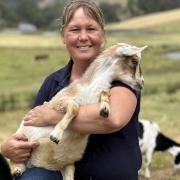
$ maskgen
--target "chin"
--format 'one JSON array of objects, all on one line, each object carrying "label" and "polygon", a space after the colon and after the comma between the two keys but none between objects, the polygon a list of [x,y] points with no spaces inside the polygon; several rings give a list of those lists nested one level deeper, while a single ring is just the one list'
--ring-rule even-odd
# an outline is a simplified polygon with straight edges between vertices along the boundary
[{"label": "chin", "polygon": [[77,56],[73,59],[77,59],[79,61],[86,62],[90,62],[94,60],[96,56],[94,55],[87,55],[83,54],[78,56]]}]

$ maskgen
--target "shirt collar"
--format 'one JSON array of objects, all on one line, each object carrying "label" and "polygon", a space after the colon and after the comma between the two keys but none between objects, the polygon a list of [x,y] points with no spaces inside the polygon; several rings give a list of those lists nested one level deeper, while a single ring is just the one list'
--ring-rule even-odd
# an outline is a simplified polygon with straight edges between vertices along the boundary
[{"label": "shirt collar", "polygon": [[68,63],[60,70],[55,73],[54,80],[57,81],[59,86],[64,87],[68,85],[69,83],[69,81],[71,73],[73,62],[71,58]]}]

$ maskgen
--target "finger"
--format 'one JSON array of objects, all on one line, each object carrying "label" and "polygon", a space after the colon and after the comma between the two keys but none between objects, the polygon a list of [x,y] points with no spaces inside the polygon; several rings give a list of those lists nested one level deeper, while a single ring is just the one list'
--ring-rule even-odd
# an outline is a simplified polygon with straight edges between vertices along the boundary
[{"label": "finger", "polygon": [[38,118],[34,117],[35,118],[32,118],[23,122],[23,125],[26,126],[40,126],[39,123],[39,122]]},{"label": "finger", "polygon": [[33,150],[39,146],[40,145],[38,141],[34,141],[32,145],[32,150]]},{"label": "finger", "polygon": [[32,125],[32,121],[28,120],[25,120],[23,123],[24,126],[31,126]]},{"label": "finger", "polygon": [[12,157],[11,158],[14,162],[14,160],[19,161],[17,160],[22,161],[22,159],[26,159],[30,157],[31,155],[31,149],[26,150],[28,149],[25,150],[23,149],[19,149],[14,151]]},{"label": "finger", "polygon": [[21,142],[19,145],[19,149],[27,149],[32,150],[30,149],[36,147],[40,144],[36,141],[33,141],[29,142]]},{"label": "finger", "polygon": [[23,154],[18,158],[22,160],[23,159],[27,159],[31,157],[31,152],[28,152]]},{"label": "finger", "polygon": [[30,121],[32,119],[32,115],[26,115],[23,120],[26,121]]},{"label": "finger", "polygon": [[12,136],[17,140],[28,141],[28,138],[22,133],[16,133]]},{"label": "finger", "polygon": [[36,117],[37,119],[38,113],[32,112],[31,114],[27,114],[24,118],[23,120],[26,121],[32,121],[33,119],[33,122]]},{"label": "finger", "polygon": [[19,157],[12,159],[13,162],[18,163],[23,163],[29,159],[31,157],[29,156],[25,157],[20,157],[22,158]]},{"label": "finger", "polygon": [[26,114],[23,119],[25,121],[29,120],[31,118],[32,114],[31,112],[30,112]]},{"label": "finger", "polygon": [[28,121],[29,119],[29,115],[25,115],[23,119],[23,121]]},{"label": "finger", "polygon": [[27,149],[29,150],[25,149],[18,149],[20,150],[16,150],[16,152],[14,154],[17,159],[20,158],[18,159],[28,157],[31,155],[32,149]]},{"label": "finger", "polygon": [[31,148],[29,149],[21,149],[17,151],[16,150],[16,155],[20,158],[24,157],[29,156],[31,155],[32,149]]}]

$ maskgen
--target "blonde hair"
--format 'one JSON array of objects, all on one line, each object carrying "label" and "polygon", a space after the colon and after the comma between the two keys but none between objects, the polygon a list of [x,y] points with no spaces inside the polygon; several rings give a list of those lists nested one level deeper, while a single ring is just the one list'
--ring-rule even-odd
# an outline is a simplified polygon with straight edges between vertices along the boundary
[{"label": "blonde hair", "polygon": [[101,10],[93,1],[89,0],[71,0],[70,3],[65,6],[62,17],[62,23],[61,27],[62,29],[68,25],[68,24],[71,20],[76,10],[80,8],[83,8],[85,14],[92,18],[99,24],[103,31],[104,31],[104,25],[105,23],[103,14]]}]

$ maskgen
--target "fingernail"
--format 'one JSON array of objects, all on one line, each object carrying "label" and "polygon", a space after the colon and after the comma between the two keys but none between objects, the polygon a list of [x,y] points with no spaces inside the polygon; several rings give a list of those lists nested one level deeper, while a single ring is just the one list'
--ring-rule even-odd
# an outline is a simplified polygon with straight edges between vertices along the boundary
[{"label": "fingernail", "polygon": [[34,145],[32,146],[36,147],[39,146],[39,142],[34,142]]}]

